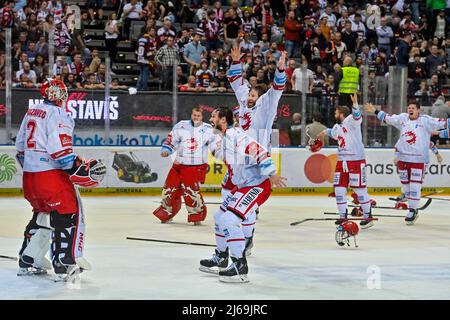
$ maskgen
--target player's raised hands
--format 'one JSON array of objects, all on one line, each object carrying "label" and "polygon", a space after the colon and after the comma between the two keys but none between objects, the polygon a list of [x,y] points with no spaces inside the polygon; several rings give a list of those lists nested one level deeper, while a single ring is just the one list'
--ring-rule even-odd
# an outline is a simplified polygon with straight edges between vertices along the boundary
[{"label": "player's raised hands", "polygon": [[278,64],[278,69],[280,70],[284,70],[285,68],[286,63],[287,53],[286,51],[282,51],[281,54]]},{"label": "player's raised hands", "polygon": [[369,103],[366,103],[364,106],[365,111],[368,112],[373,113],[377,110],[376,109],[373,105],[374,104]]},{"label": "player's raised hands", "polygon": [[288,179],[286,178],[278,175],[274,175],[269,178],[271,182],[272,187],[276,188],[280,188],[287,187],[286,183],[284,182]]},{"label": "player's raised hands", "polygon": [[240,61],[241,55],[241,51],[240,47],[233,47],[230,54],[233,62],[237,62]]}]

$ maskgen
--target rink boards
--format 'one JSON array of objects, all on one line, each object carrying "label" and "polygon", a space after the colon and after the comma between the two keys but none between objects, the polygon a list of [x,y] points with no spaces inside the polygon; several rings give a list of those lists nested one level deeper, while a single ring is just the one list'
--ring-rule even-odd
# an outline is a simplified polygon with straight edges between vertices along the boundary
[{"label": "rink boards", "polygon": [[[102,159],[108,168],[107,175],[98,189],[82,189],[82,194],[123,194],[127,195],[152,194],[159,194],[174,158],[161,158],[159,147],[76,147],[75,152],[86,158]],[[272,150],[274,159],[281,175],[287,177],[287,188],[274,190],[278,194],[303,194],[326,193],[331,192],[335,165],[337,161],[336,148],[323,149],[317,153],[312,153],[308,150],[303,148],[281,148]],[[386,194],[398,192],[400,185],[395,165],[393,164],[394,150],[390,149],[366,149],[368,187],[371,193]],[[15,147],[3,146],[0,150],[0,193],[9,195],[21,193],[22,179],[22,170],[15,158]],[[440,189],[445,193],[450,194],[450,150],[439,149],[444,159],[444,164],[438,164],[434,155],[430,153],[430,162],[427,167],[424,186],[424,192],[433,192]],[[208,161],[209,169],[203,190],[207,192],[220,192],[220,184],[225,171],[225,165],[210,155]]]}]

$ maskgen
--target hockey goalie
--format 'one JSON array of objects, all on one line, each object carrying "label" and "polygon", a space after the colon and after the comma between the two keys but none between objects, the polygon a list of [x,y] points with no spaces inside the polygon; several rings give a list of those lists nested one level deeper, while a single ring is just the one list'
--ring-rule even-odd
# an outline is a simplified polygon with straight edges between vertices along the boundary
[{"label": "hockey goalie", "polygon": [[[19,276],[46,273],[52,266],[57,276],[55,281],[67,281],[74,274],[90,269],[90,265],[83,257],[83,252],[85,232],[84,215],[80,197],[76,186],[89,187],[96,187],[102,180],[106,172],[106,166],[99,160],[86,160],[75,154],[72,148],[72,139],[74,124],[71,114],[64,107],[68,97],[67,88],[61,80],[49,79],[42,84],[41,93],[44,99],[43,103],[34,105],[30,107],[24,117],[16,140],[17,158],[23,169],[23,189],[25,199],[32,205],[33,215],[25,230],[23,243],[19,253]],[[51,241],[51,262],[45,257],[50,248]]]}]

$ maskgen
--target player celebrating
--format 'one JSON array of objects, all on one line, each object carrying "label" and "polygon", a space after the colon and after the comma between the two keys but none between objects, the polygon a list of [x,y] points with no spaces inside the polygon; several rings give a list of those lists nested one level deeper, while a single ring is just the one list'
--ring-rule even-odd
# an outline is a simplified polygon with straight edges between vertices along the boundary
[{"label": "player celebrating", "polygon": [[[338,226],[347,219],[347,204],[346,195],[348,186],[352,187],[354,191],[358,196],[358,200],[362,208],[364,214],[364,218],[371,218],[371,201],[368,194],[366,184],[366,165],[364,148],[361,131],[362,115],[357,102],[357,93],[351,96],[353,104],[351,114],[348,106],[338,106],[335,111],[335,118],[337,122],[334,126],[323,131],[319,134],[318,138],[323,140],[324,136],[327,135],[338,141],[338,161],[336,165],[334,180],[334,189],[338,210],[341,218],[335,221]],[[372,220],[364,220],[360,222],[361,228],[368,228],[374,225]]]},{"label": "player celebrating", "polygon": [[74,154],[72,147],[72,139],[74,124],[71,114],[64,109],[63,105],[68,96],[66,87],[62,81],[49,79],[41,86],[41,93],[44,98],[44,102],[30,107],[23,119],[16,141],[17,157],[23,169],[23,185],[24,195],[33,208],[33,216],[26,228],[22,247],[19,254],[19,275],[25,275],[45,273],[51,266],[45,257],[49,247],[50,236],[52,240],[52,264],[57,277],[56,281],[67,281],[75,272],[90,269],[90,265],[83,257],[84,238],[85,232],[84,215],[78,191],[73,184],[89,187],[94,187],[102,180],[106,172],[104,164],[96,160],[85,160]]},{"label": "player celebrating", "polygon": [[[260,144],[270,152],[270,138],[273,124],[277,111],[278,104],[284,90],[286,81],[285,66],[287,53],[283,51],[279,60],[272,87],[265,93],[261,87],[250,88],[249,83],[242,77],[243,71],[241,61],[241,53],[239,47],[234,47],[231,51],[232,64],[228,72],[228,78],[239,104],[239,126]],[[254,225],[256,220],[256,212],[249,214],[248,223],[243,224],[242,226],[246,240],[246,255],[250,255],[253,242]],[[231,182],[231,175],[228,171],[224,177],[222,184],[222,196],[224,203],[219,209],[216,214],[220,214],[225,211],[230,196],[234,186]]]},{"label": "player celebrating", "polygon": [[181,196],[183,196],[188,212],[188,221],[198,225],[205,220],[207,212],[200,190],[200,183],[204,183],[207,169],[208,145],[212,137],[212,126],[202,121],[203,117],[201,108],[196,107],[192,109],[191,120],[181,121],[175,125],[162,146],[161,153],[161,157],[167,157],[172,154],[175,150],[177,151],[175,160],[165,182],[162,193],[162,205],[156,209],[153,213],[163,224],[171,221],[181,208]]},{"label": "player celebrating", "polygon": [[[219,136],[212,148],[213,155],[223,161],[228,168],[233,183],[236,187],[227,205],[225,212],[219,215],[215,215],[216,234],[216,251],[212,258],[200,261],[200,270],[209,273],[218,273],[213,269],[218,268],[219,280],[225,282],[248,282],[248,268],[245,253],[245,238],[241,225],[248,223],[249,214],[253,212],[267,200],[271,193],[271,187],[285,187],[284,178],[276,175],[276,168],[267,150],[247,134],[240,128],[233,127],[233,112],[227,108],[218,108],[211,114],[211,123]],[[228,261],[228,247],[231,257],[232,263],[227,269]],[[216,233],[221,232],[219,237]]]},{"label": "player celebrating", "polygon": [[366,111],[375,113],[379,120],[395,127],[400,130],[400,137],[395,147],[398,152],[398,161],[397,166],[400,178],[402,184],[408,200],[409,210],[405,218],[406,225],[413,225],[418,217],[418,207],[421,195],[421,189],[424,174],[425,164],[429,162],[429,155],[430,139],[433,132],[443,130],[440,135],[448,134],[450,124],[450,120],[432,118],[429,116],[420,114],[420,105],[416,103],[410,103],[407,108],[407,113],[403,113],[398,115],[389,115],[382,111],[378,110],[371,104],[365,104]]}]

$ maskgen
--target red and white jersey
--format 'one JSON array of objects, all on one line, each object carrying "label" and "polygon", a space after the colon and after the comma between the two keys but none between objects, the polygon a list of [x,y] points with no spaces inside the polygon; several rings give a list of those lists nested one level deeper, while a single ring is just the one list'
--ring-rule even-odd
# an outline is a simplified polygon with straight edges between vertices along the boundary
[{"label": "red and white jersey", "polygon": [[24,117],[16,139],[16,148],[18,152],[24,152],[24,159],[23,172],[39,172],[57,169],[70,169],[76,156],[73,152],[72,145],[72,138],[74,126],[74,121],[70,113],[63,108],[54,105],[48,102],[31,106]]},{"label": "red and white jersey", "polygon": [[352,113],[346,117],[342,123],[334,125],[331,129],[327,129],[327,134],[332,138],[338,142],[338,159],[342,161],[350,161],[365,160],[365,155],[364,146],[362,140],[361,126],[362,122],[362,115],[357,106],[353,106]]},{"label": "red and white jersey", "polygon": [[227,129],[224,136],[217,135],[210,148],[213,155],[217,158],[223,161],[226,165],[233,184],[239,188],[259,185],[264,181],[277,172],[275,165],[267,149],[249,135],[241,128],[232,127]]},{"label": "red and white jersey", "polygon": [[247,100],[249,95],[250,89],[249,85],[242,75],[242,67],[240,63],[238,64],[232,64],[228,72],[228,79],[234,91],[239,104],[239,126],[245,131],[260,144],[270,151],[270,138],[275,117],[277,113],[278,104],[285,87],[286,77],[286,72],[276,69],[273,85],[267,92],[257,99],[255,106],[252,108],[247,108]]},{"label": "red and white jersey", "polygon": [[398,153],[398,159],[403,162],[420,163],[429,163],[429,156],[430,140],[432,133],[441,130],[448,131],[450,125],[449,120],[443,119],[433,118],[427,115],[421,115],[415,120],[411,120],[408,114],[404,113],[397,115],[389,115],[382,111],[380,111],[377,116],[379,120],[386,122],[386,123],[395,127],[400,130],[400,137],[395,146]]},{"label": "red and white jersey", "polygon": [[203,122],[199,126],[194,126],[191,120],[184,120],[177,123],[169,134],[162,146],[162,151],[167,151],[171,154],[176,151],[176,157],[175,162],[180,164],[189,165],[198,165],[207,163],[208,159],[208,146],[214,137],[211,125]]}]

